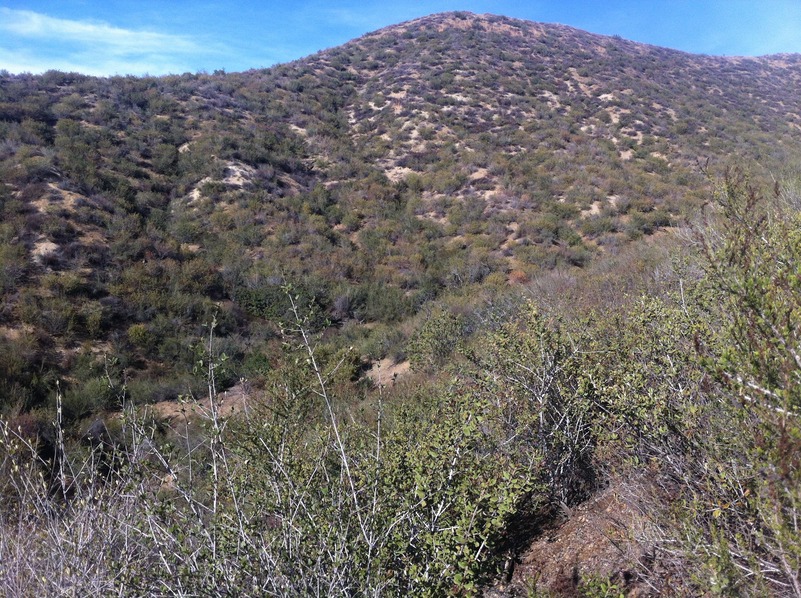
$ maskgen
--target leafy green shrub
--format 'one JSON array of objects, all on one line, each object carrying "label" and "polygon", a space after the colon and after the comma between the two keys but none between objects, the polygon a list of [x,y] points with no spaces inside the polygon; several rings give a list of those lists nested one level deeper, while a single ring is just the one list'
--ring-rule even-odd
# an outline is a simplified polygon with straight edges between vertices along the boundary
[{"label": "leafy green shrub", "polygon": [[405,345],[406,345],[404,333],[397,327],[379,323],[369,331],[367,338],[361,344],[362,353],[368,356],[372,359],[382,359],[389,356],[395,363],[399,363],[405,360],[408,356]]},{"label": "leafy green shrub", "polygon": [[592,216],[581,221],[580,229],[583,234],[592,239],[603,235],[617,231],[617,221],[611,216],[607,216],[601,215],[599,216]]},{"label": "leafy green shrub", "polygon": [[412,368],[419,371],[433,372],[442,368],[449,357],[458,350],[465,333],[465,322],[461,317],[447,310],[440,308],[435,310],[426,317],[420,328],[410,338],[405,351]]},{"label": "leafy green shrub", "polygon": [[351,300],[353,313],[356,318],[370,322],[396,322],[411,314],[411,305],[409,299],[401,289],[378,282],[361,284],[355,291]]},{"label": "leafy green shrub", "polygon": [[798,265],[801,261],[801,244],[798,194],[777,186],[773,200],[765,200],[757,186],[739,171],[729,171],[718,188],[717,201],[720,217],[698,226],[696,238],[705,260],[708,307],[722,319],[721,342],[702,345],[705,364],[724,387],[728,401],[720,431],[701,444],[715,466],[691,483],[694,498],[686,528],[691,529],[695,555],[717,591],[724,593],[800,592],[801,546],[798,531],[801,480],[798,462],[801,434],[798,411],[801,406],[801,363],[796,352],[801,343],[796,323],[801,315],[801,288],[798,283]]},{"label": "leafy green shrub", "polygon": [[69,424],[109,408],[119,407],[119,400],[113,387],[109,384],[109,380],[104,377],[95,377],[82,382],[66,390],[63,396],[62,406],[64,423]]},{"label": "leafy green shrub", "polygon": [[248,313],[253,316],[267,319],[279,324],[287,322],[292,320],[292,302],[293,300],[314,315],[313,325],[317,329],[325,323],[325,311],[329,298],[321,292],[316,292],[313,287],[304,285],[290,286],[279,284],[272,284],[268,283],[252,288],[239,287],[236,292],[236,301]]},{"label": "leafy green shrub", "polygon": [[601,410],[592,388],[583,374],[580,361],[581,354],[575,344],[570,345],[557,323],[549,323],[539,314],[534,305],[527,304],[518,317],[504,324],[481,340],[467,352],[474,365],[475,382],[503,415],[501,421],[508,423],[498,432],[539,455],[541,460],[539,472],[540,480],[548,490],[547,500],[560,500],[567,504],[573,504],[589,495],[596,482],[593,455],[599,430],[593,422]]},{"label": "leafy green shrub", "polygon": [[134,345],[141,349],[148,350],[154,348],[156,339],[146,325],[140,323],[129,326],[127,333],[128,340]]}]

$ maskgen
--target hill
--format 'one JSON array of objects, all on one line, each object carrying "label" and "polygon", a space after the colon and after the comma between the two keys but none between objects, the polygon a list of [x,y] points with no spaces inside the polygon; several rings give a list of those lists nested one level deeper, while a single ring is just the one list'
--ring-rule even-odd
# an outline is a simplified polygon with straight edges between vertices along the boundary
[{"label": "hill", "polygon": [[[40,76],[0,74],[0,414],[4,423],[3,492],[41,515],[78,492],[96,493],[99,457],[109,498],[83,501],[80,512],[111,554],[133,541],[128,571],[108,560],[83,577],[145,595],[169,578],[199,594],[220,588],[301,596],[330,581],[331,592],[472,593],[499,579],[505,561],[513,593],[545,571],[552,591],[669,590],[672,579],[687,596],[709,588],[698,580],[709,574],[720,591],[781,591],[797,580],[797,546],[789,539],[798,470],[750,475],[786,462],[797,444],[795,355],[797,306],[794,166],[801,156],[801,56],[725,57],[698,56],[563,27],[471,13],[445,13],[393,26],[292,63],[250,72],[102,78],[52,71]],[[585,530],[620,510],[618,554],[582,547],[573,571],[552,565],[579,544],[608,541]],[[52,562],[60,585],[82,568],[79,550],[72,565]],[[219,402],[229,388],[242,417],[224,420]],[[96,415],[105,415],[112,436],[84,434]],[[132,511],[136,541],[114,535]],[[39,471],[46,484],[16,481],[17,472]],[[18,460],[20,447],[34,451],[33,463]],[[0,551],[27,552],[0,539]],[[689,539],[704,549],[687,557]],[[108,505],[109,519],[90,509]],[[35,542],[19,530],[14,542]],[[201,414],[187,418],[187,401]]]},{"label": "hill", "polygon": [[[704,201],[709,187],[698,164],[714,168],[733,154],[773,172],[798,156],[801,101],[795,92],[801,68],[798,55],[749,59],[695,56],[556,26],[451,12],[391,27],[294,63],[247,73],[99,79],[66,73],[3,76],[0,90],[3,334],[5,353],[26,355],[23,363],[4,363],[3,404],[41,404],[58,375],[77,381],[76,362],[94,372],[99,354],[113,355],[132,379],[169,377],[192,366],[194,344],[215,310],[236,363],[231,380],[255,374],[241,362],[263,342],[262,322],[281,315],[280,286],[287,281],[304,288],[330,320],[391,323],[403,320],[437,297],[489,281],[529,280],[553,268],[584,265],[638,238],[674,224]],[[142,391],[146,400],[175,395],[180,385],[155,383]],[[377,339],[362,351],[372,359],[384,358],[391,341]]]}]

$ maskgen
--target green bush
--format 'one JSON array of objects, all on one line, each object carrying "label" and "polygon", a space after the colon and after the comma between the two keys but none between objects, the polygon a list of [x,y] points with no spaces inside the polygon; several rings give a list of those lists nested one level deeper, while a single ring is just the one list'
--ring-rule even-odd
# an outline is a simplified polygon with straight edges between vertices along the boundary
[{"label": "green bush", "polygon": [[82,382],[64,391],[62,406],[64,423],[69,424],[77,421],[106,409],[121,407],[119,398],[106,377],[95,377]]},{"label": "green bush", "polygon": [[765,199],[759,188],[740,171],[729,171],[719,187],[717,197],[718,213],[696,229],[696,239],[701,250],[705,272],[705,306],[721,320],[720,342],[701,345],[702,355],[709,371],[722,385],[719,428],[699,441],[699,449],[709,456],[709,468],[690,482],[688,537],[694,544],[693,555],[716,592],[731,594],[800,593],[801,543],[797,525],[801,515],[801,473],[797,458],[801,451],[801,362],[797,353],[801,340],[796,322],[801,318],[801,287],[797,270],[801,259],[801,220],[797,193],[777,186],[773,200]]},{"label": "green bush", "polygon": [[413,369],[426,372],[435,372],[442,368],[454,352],[458,350],[465,335],[465,323],[463,318],[444,309],[438,308],[428,315],[420,327],[410,338],[405,351]]}]

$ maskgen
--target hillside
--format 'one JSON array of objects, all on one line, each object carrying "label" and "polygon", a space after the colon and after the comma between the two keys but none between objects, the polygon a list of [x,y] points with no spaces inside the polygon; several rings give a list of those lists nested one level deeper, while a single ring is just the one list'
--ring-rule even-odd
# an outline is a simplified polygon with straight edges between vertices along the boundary
[{"label": "hillside", "polygon": [[[468,13],[444,13],[396,25],[292,63],[249,72],[101,78],[51,71],[40,76],[0,74],[0,417],[50,439],[56,408],[75,462],[112,442],[86,440],[90,421],[103,415],[136,474],[146,514],[122,492],[108,523],[129,513],[189,529],[168,537],[143,530],[131,571],[102,573],[145,595],[173,576],[198,595],[217,587],[280,595],[326,594],[315,583],[327,578],[339,592],[471,594],[499,580],[506,561],[510,596],[550,568],[542,560],[574,552],[599,512],[621,511],[619,552],[580,550],[587,561],[542,579],[555,592],[647,591],[698,594],[708,573],[723,590],[790,588],[798,555],[785,547],[786,520],[765,523],[772,508],[791,515],[797,471],[748,475],[755,461],[768,469],[793,452],[797,429],[782,419],[797,407],[795,362],[781,353],[796,343],[795,251],[796,166],[801,158],[801,55],[734,58],[699,56],[546,24]],[[226,428],[215,401],[227,389],[244,415]],[[51,477],[64,458],[32,446]],[[46,500],[68,497],[63,470]],[[261,578],[238,560],[243,554],[276,577]],[[690,539],[709,549],[694,561],[683,552]],[[220,550],[219,570],[203,570],[202,558]],[[17,463],[7,447],[0,464],[8,474]],[[4,497],[39,487],[7,483]],[[742,531],[759,527],[763,537],[750,545]],[[297,569],[281,569],[299,553],[309,555]],[[188,511],[165,506],[165,497],[180,497]],[[738,410],[745,402],[761,406],[748,418]],[[204,417],[185,420],[188,400]],[[133,456],[163,440],[148,460]],[[157,410],[129,414],[118,412],[152,404]]]},{"label": "hillside", "polygon": [[[247,73],[99,79],[54,71],[38,77],[4,75],[0,87],[0,176],[2,180],[2,340],[6,354],[26,355],[24,363],[5,363],[2,403],[34,406],[45,398],[55,377],[94,378],[100,354],[112,355],[131,378],[157,380],[142,391],[144,401],[175,395],[184,383],[160,382],[192,367],[192,346],[215,310],[235,364],[229,379],[255,375],[243,362],[245,354],[261,350],[263,322],[281,314],[280,284],[302,286],[330,320],[391,323],[405,319],[436,298],[484,282],[527,281],[552,268],[580,266],[680,220],[703,202],[709,188],[699,165],[713,169],[733,154],[772,173],[799,154],[801,58],[787,55],[752,59],[695,56],[556,26],[452,12],[394,26],[294,63]],[[375,338],[361,351],[372,360],[402,353],[396,341]]]}]

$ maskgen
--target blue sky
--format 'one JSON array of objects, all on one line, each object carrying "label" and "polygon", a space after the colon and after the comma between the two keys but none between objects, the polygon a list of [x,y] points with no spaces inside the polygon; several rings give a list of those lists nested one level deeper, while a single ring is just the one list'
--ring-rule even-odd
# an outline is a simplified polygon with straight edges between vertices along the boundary
[{"label": "blue sky", "polygon": [[14,73],[25,72],[37,73],[53,69],[98,75],[155,74],[224,70],[230,72],[263,67],[300,58],[385,26],[437,12],[459,10],[503,15],[535,21],[560,23],[595,32],[696,53],[752,56],[783,52],[801,52],[801,0],[611,0],[445,1],[301,0],[224,2],[220,0],[105,0],[14,1],[0,0],[0,68]]}]

